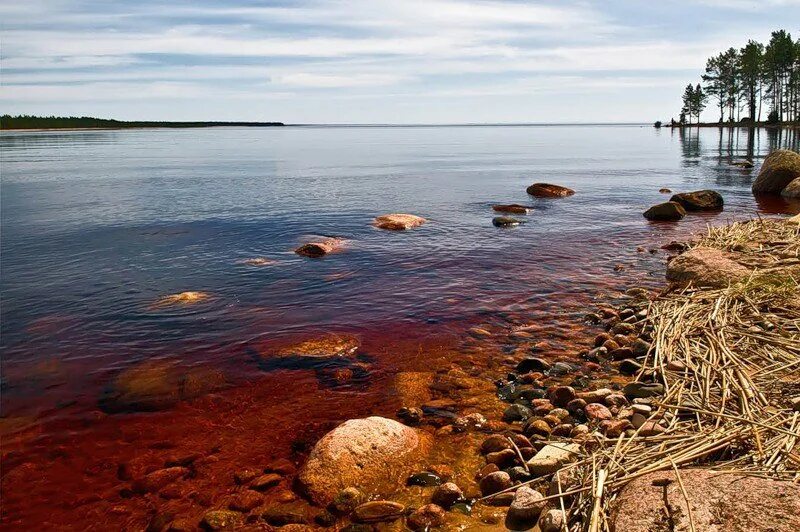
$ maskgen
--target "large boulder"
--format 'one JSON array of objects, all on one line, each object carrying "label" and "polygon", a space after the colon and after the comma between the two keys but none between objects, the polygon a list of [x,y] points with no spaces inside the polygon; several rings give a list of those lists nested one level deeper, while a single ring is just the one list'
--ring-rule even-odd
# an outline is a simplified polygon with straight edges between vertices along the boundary
[{"label": "large boulder", "polygon": [[527,189],[527,193],[535,197],[549,198],[566,197],[575,194],[574,190],[562,186],[544,183],[537,183],[530,185]]},{"label": "large boulder", "polygon": [[701,190],[699,191],[675,194],[670,199],[671,202],[675,202],[679,204],[687,211],[714,211],[723,209],[723,197],[715,191],[711,190]]},{"label": "large boulder", "polygon": [[682,219],[686,213],[685,209],[678,203],[671,201],[652,206],[642,214],[647,219],[653,221],[676,221]]},{"label": "large boulder", "polygon": [[800,176],[792,181],[785,187],[781,193],[782,196],[789,198],[800,198]]},{"label": "large boulder", "polygon": [[765,158],[758,176],[752,186],[753,193],[766,193],[779,194],[794,180],[800,177],[800,154],[790,150],[776,150]]},{"label": "large boulder", "polygon": [[[680,471],[681,484],[672,471],[646,474],[630,482],[621,492],[612,515],[612,530],[619,532],[648,532],[658,530],[691,530],[688,498],[694,530],[708,532],[745,532],[756,531],[787,532],[800,530],[800,485],[787,481],[778,481],[737,474],[723,474],[701,469],[685,469]],[[686,491],[687,498],[682,494],[681,483]]]},{"label": "large boulder", "polygon": [[380,417],[371,417],[364,419],[349,420],[324,436],[315,446],[298,476],[299,483],[311,500],[320,505],[328,505],[342,489],[354,486],[372,494],[390,493],[403,484],[408,476],[430,451],[432,443],[431,436],[392,420]]},{"label": "large boulder", "polygon": [[750,270],[735,261],[731,253],[713,248],[697,247],[686,252],[670,261],[667,267],[666,277],[669,281],[677,283],[687,283],[691,282],[698,286],[722,287],[746,277],[750,274]]},{"label": "large boulder", "polygon": [[425,223],[426,219],[416,215],[400,213],[393,214],[389,214],[376,217],[373,222],[376,227],[387,230],[405,230],[419,226]]}]

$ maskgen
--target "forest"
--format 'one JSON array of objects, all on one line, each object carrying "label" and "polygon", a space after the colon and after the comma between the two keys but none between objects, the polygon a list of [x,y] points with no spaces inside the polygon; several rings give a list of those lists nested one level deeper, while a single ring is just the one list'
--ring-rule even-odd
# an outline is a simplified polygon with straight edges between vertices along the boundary
[{"label": "forest", "polygon": [[719,113],[718,123],[758,123],[775,124],[800,122],[800,38],[796,42],[786,30],[773,31],[769,42],[765,44],[751,40],[740,50],[732,47],[707,60],[706,67],[699,83],[687,85],[682,96],[682,106],[678,123],[673,120],[673,125],[700,124],[700,114],[711,104]]},{"label": "forest", "polygon": [[280,126],[285,125],[280,122],[180,122],[150,121],[125,121],[87,117],[60,117],[52,116],[44,117],[25,115],[13,116],[6,114],[0,117],[0,129],[8,130],[23,129],[109,129],[132,128],[190,128],[224,126],[238,126],[257,127]]}]

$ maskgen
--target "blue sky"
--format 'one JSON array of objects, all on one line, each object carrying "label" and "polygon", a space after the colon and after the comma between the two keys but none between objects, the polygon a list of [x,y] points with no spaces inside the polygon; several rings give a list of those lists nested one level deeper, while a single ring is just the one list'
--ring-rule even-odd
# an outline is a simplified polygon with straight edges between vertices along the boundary
[{"label": "blue sky", "polygon": [[744,45],[749,38],[767,41],[772,30],[782,28],[799,34],[800,0],[606,0],[602,1],[422,0],[172,1],[26,0],[0,3],[0,111],[14,113],[103,116],[124,119],[207,120],[278,120],[290,123],[420,123],[646,121],[677,115],[682,90],[689,81],[698,81],[707,57],[725,48]]}]

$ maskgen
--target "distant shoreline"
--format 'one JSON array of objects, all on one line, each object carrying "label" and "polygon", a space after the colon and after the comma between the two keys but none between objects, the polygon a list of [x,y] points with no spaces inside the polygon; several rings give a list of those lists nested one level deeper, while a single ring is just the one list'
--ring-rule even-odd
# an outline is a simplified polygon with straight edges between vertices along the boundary
[{"label": "distant shoreline", "polygon": [[106,129],[155,128],[194,128],[217,127],[280,127],[286,125],[281,122],[218,121],[127,121],[89,117],[69,117],[20,115],[14,116],[6,114],[0,117],[0,130],[12,131],[49,130],[83,130]]},{"label": "distant shoreline", "polygon": [[664,123],[662,127],[675,129],[686,128],[745,128],[749,129],[758,128],[770,128],[774,129],[783,128],[800,128],[800,122],[791,122],[771,123],[763,122],[721,122],[690,124],[682,124],[678,123],[674,124]]}]

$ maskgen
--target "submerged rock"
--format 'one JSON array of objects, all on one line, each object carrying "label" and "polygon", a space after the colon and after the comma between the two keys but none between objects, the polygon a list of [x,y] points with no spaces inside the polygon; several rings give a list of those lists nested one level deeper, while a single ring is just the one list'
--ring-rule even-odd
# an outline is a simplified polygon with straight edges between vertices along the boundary
[{"label": "submerged rock", "polygon": [[378,500],[362,504],[355,508],[352,517],[354,521],[361,523],[371,523],[391,521],[401,518],[406,508],[402,504],[392,501]]},{"label": "submerged rock", "polygon": [[207,300],[211,297],[208,293],[200,291],[186,291],[180,293],[164,296],[150,306],[151,309],[156,309],[167,306],[190,305],[199,303]]},{"label": "submerged rock", "polygon": [[507,205],[493,205],[492,209],[497,212],[513,214],[527,214],[532,209],[523,205],[515,204],[509,204]]},{"label": "submerged rock", "polygon": [[779,194],[794,180],[800,177],[800,154],[794,151],[781,149],[782,150],[775,150],[766,157],[763,163],[758,176],[752,186],[752,193],[764,193]]},{"label": "submerged rock", "polygon": [[663,194],[670,194],[673,192],[668,188],[662,188],[658,190],[660,191],[659,192]]},{"label": "submerged rock", "polygon": [[212,510],[205,513],[201,523],[202,527],[208,530],[217,530],[230,529],[240,524],[243,520],[243,515],[235,511],[227,510]]},{"label": "submerged rock", "polygon": [[666,279],[675,283],[687,283],[691,282],[699,286],[720,287],[744,278],[750,274],[750,270],[734,260],[731,253],[713,248],[699,247],[690,250],[678,256],[667,264]]},{"label": "submerged rock", "polygon": [[565,197],[573,195],[575,191],[566,187],[544,183],[536,183],[529,186],[526,191],[531,196],[543,198],[550,198]]},{"label": "submerged rock", "polygon": [[163,361],[145,361],[124,370],[114,379],[106,393],[100,398],[100,405],[102,409],[108,412],[141,411],[156,411],[168,409],[177,404],[181,397],[181,376],[175,364]]},{"label": "submerged rock", "polygon": [[427,531],[433,528],[439,527],[445,524],[446,518],[446,513],[443,508],[435,504],[427,504],[414,511],[407,519],[407,524],[410,529],[417,531]]},{"label": "submerged rock", "polygon": [[419,226],[425,223],[426,219],[416,215],[400,213],[393,214],[389,214],[376,217],[373,222],[376,227],[387,230],[405,230]]},{"label": "submerged rock", "polygon": [[722,196],[714,190],[703,190],[699,191],[675,194],[669,200],[678,203],[687,211],[714,211],[723,209],[724,201]]},{"label": "submerged rock", "polygon": [[431,438],[428,434],[401,424],[396,421],[379,417],[349,420],[327,434],[316,444],[298,477],[301,486],[315,503],[325,505],[332,501],[341,490],[350,486],[357,486],[370,492],[390,491],[403,484],[418,462],[427,455],[431,447]]},{"label": "submerged rock", "polygon": [[346,241],[340,238],[328,238],[323,240],[305,244],[296,249],[295,252],[300,255],[313,258],[317,258],[322,257],[328,254],[340,251],[344,248]]},{"label": "submerged rock", "polygon": [[312,359],[317,359],[346,358],[354,355],[360,346],[360,340],[356,335],[331,333],[313,337],[303,341],[282,347],[273,352],[273,356],[279,358],[285,358],[294,357]]},{"label": "submerged rock", "polygon": [[493,225],[497,227],[507,227],[516,226],[521,224],[526,223],[525,221],[509,217],[495,217],[492,221]]},{"label": "submerged rock", "polygon": [[276,262],[275,260],[264,257],[254,257],[256,258],[251,258],[240,261],[243,264],[251,266],[265,266],[275,264]]},{"label": "submerged rock", "polygon": [[652,206],[642,214],[647,219],[653,221],[676,221],[682,219],[686,213],[685,209],[678,203],[671,201]]}]

